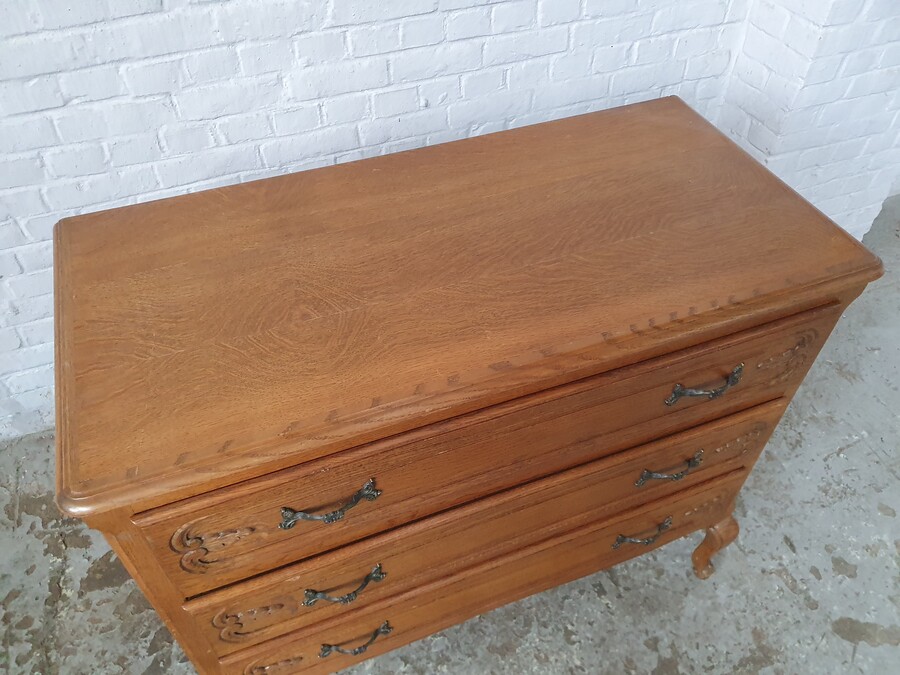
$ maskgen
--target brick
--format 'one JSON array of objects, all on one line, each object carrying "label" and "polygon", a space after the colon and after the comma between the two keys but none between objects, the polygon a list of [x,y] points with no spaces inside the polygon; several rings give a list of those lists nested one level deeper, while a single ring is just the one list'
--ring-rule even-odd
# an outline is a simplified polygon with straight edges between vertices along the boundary
[{"label": "brick", "polygon": [[414,18],[403,21],[400,26],[401,36],[401,47],[406,48],[430,45],[440,43],[444,38],[444,18],[440,15],[433,15]]},{"label": "brick", "polygon": [[348,34],[351,53],[355,56],[367,56],[394,51],[400,48],[400,25],[375,25],[351,29]]},{"label": "brick", "polygon": [[480,7],[461,11],[454,12],[448,15],[446,21],[447,40],[456,40],[487,35],[491,34],[491,16],[489,7]]},{"label": "brick", "polygon": [[21,37],[0,40],[0,80],[23,78],[44,74],[50,74],[68,70],[79,65],[89,65],[83,51],[87,46],[87,39],[82,35],[74,35],[44,32]]},{"label": "brick", "polygon": [[458,73],[473,70],[481,65],[481,45],[475,42],[470,41],[443,44],[436,47],[406,50],[393,57],[392,62],[393,80],[399,83],[434,78],[453,73]]},{"label": "brick", "polygon": [[666,85],[678,83],[682,78],[684,73],[684,64],[679,62],[670,62],[662,64],[647,66],[633,66],[614,73],[611,80],[610,92],[613,96],[652,91]]},{"label": "brick", "polygon": [[7,159],[0,164],[0,189],[39,185],[44,180],[44,171],[38,156],[28,158],[16,159]]},{"label": "brick", "polygon": [[260,148],[265,166],[272,167],[284,166],[297,163],[302,161],[356,148],[360,144],[355,126],[346,125],[327,128],[303,134],[285,137],[263,143]]},{"label": "brick", "polygon": [[639,9],[639,0],[586,0],[585,9],[585,16],[592,18],[605,18],[619,15],[636,13]]},{"label": "brick", "polygon": [[0,82],[0,111],[6,115],[39,111],[61,106],[64,102],[60,89],[58,79],[54,76],[43,76],[28,80],[17,80],[5,82]]},{"label": "brick", "polygon": [[108,9],[110,18],[119,18],[163,11],[164,7],[163,0],[112,0],[108,5]]},{"label": "brick", "polygon": [[360,126],[360,134],[363,145],[377,145],[443,130],[447,128],[447,111],[442,108],[434,108],[400,116],[383,118],[364,122]]},{"label": "brick", "polygon": [[162,157],[162,151],[155,133],[145,133],[127,137],[118,138],[110,141],[108,145],[111,166],[120,167],[155,161]]},{"label": "brick", "polygon": [[[57,214],[43,214],[31,217],[26,217],[24,211],[20,211],[20,220],[22,228],[30,239],[36,241],[51,240],[54,224],[62,217]],[[41,206],[41,212],[46,207]],[[37,211],[32,209],[32,213]]]},{"label": "brick", "polygon": [[273,124],[277,135],[290,135],[312,130],[319,126],[319,110],[317,105],[309,105],[299,108],[277,112],[273,114]]},{"label": "brick", "polygon": [[50,174],[56,177],[73,177],[102,172],[107,169],[106,156],[102,146],[97,143],[75,146],[70,146],[45,152],[43,156]]},{"label": "brick", "polygon": [[194,52],[185,56],[183,60],[190,81],[194,84],[203,84],[237,76],[240,69],[237,53],[234,48],[229,46],[200,52]]},{"label": "brick", "polygon": [[175,155],[198,152],[213,147],[215,143],[210,128],[203,126],[190,126],[184,127],[165,128],[161,134],[170,155]]},{"label": "brick", "polygon": [[27,241],[19,227],[12,220],[0,221],[0,248],[5,249],[19,246],[25,244]]},{"label": "brick", "polygon": [[330,32],[297,37],[294,41],[294,50],[300,63],[306,65],[319,66],[329,62],[339,61],[345,57],[347,50],[345,34],[337,32]]},{"label": "brick", "polygon": [[54,378],[52,365],[47,365],[42,367],[19,372],[4,378],[4,383],[12,394],[20,394],[39,389],[47,389],[53,386]]},{"label": "brick", "polygon": [[330,21],[330,25],[337,25],[354,24],[403,18],[415,15],[430,13],[438,8],[438,0],[382,0],[375,2],[368,0],[341,0],[334,4]]},{"label": "brick", "polygon": [[36,32],[41,26],[41,17],[37,6],[29,2],[14,3],[10,2],[0,2],[0,36],[11,36]]},{"label": "brick", "polygon": [[495,37],[485,45],[484,56],[484,65],[495,65],[565,51],[568,45],[568,31],[564,26],[550,29]]},{"label": "brick", "polygon": [[[6,310],[0,313],[0,326],[17,326],[53,316],[53,295],[45,295],[34,298],[30,298],[26,303],[16,300],[10,302]],[[42,357],[21,365],[20,367],[34,367],[52,361],[52,347],[51,345],[51,356],[48,361]],[[16,351],[17,355],[27,350],[22,349]],[[46,349],[36,351],[47,353]],[[13,372],[17,368],[12,368],[9,372]],[[1,365],[0,370],[4,370]],[[3,355],[0,355],[1,360]]]},{"label": "brick", "polygon": [[650,63],[658,63],[673,59],[676,45],[676,36],[672,35],[664,35],[649,38],[640,41],[635,44],[636,50],[634,64],[639,65],[644,65]]},{"label": "brick", "polygon": [[462,90],[465,97],[470,98],[478,97],[492,94],[502,89],[505,85],[505,79],[504,72],[498,69],[494,69],[463,75],[461,80]]},{"label": "brick", "polygon": [[54,145],[59,142],[59,137],[50,119],[45,117],[29,118],[0,119],[0,152],[7,154],[27,151]]},{"label": "brick", "polygon": [[15,256],[22,271],[28,273],[50,268],[53,260],[52,251],[53,246],[51,241],[40,241],[13,249],[15,252]]},{"label": "brick", "polygon": [[281,37],[288,37],[302,29],[309,31],[321,26],[324,18],[325,2],[297,2],[293,0],[261,1],[255,2],[237,2],[215,7],[218,29],[224,42],[234,42],[242,40],[266,40]]},{"label": "brick", "polygon": [[426,82],[420,83],[418,87],[420,102],[421,106],[426,108],[444,105],[461,99],[460,83],[460,79],[454,75],[450,77],[443,77]]},{"label": "brick", "polygon": [[458,128],[486,122],[499,122],[528,111],[531,105],[531,93],[526,91],[513,91],[496,93],[486,97],[470,100],[461,101],[450,106],[448,110],[450,127]]},{"label": "brick", "polygon": [[54,29],[95,23],[109,18],[110,14],[107,3],[86,1],[80,2],[73,2],[69,0],[29,0],[36,5],[43,20],[43,27]]},{"label": "brick", "polygon": [[237,78],[225,82],[187,89],[174,96],[182,116],[186,120],[214,119],[223,116],[251,112],[274,104],[282,95],[282,83],[279,77],[270,74],[251,78]]},{"label": "brick", "polygon": [[580,17],[581,13],[581,0],[540,0],[539,5],[539,9],[540,25],[545,26],[555,25],[574,21]]},{"label": "brick", "polygon": [[570,80],[565,82],[552,84],[541,88],[535,92],[534,104],[536,109],[551,109],[569,105],[597,100],[607,96],[609,89],[609,76],[595,76],[579,80]]},{"label": "brick", "polygon": [[293,99],[306,100],[377,88],[387,85],[388,81],[387,61],[381,58],[354,60],[318,67],[307,67],[291,75],[288,81]]},{"label": "brick", "polygon": [[616,44],[633,43],[648,36],[647,21],[646,17],[638,16],[622,16],[603,20],[576,23],[572,30],[572,47],[578,49],[588,49],[602,47]]},{"label": "brick", "polygon": [[284,40],[253,44],[238,45],[237,51],[241,72],[245,75],[255,75],[274,72],[280,72],[290,69],[294,64],[294,54],[290,43]]},{"label": "brick", "polygon": [[607,46],[600,47],[594,50],[592,68],[594,73],[614,72],[630,64],[629,55],[633,48],[630,44],[614,44]]},{"label": "brick", "polygon": [[58,77],[60,88],[67,99],[79,101],[98,101],[122,95],[127,92],[124,82],[116,66],[101,66],[93,68],[60,73]]},{"label": "brick", "polygon": [[22,346],[22,341],[16,330],[9,328],[0,329],[0,353],[11,352]]},{"label": "brick", "polygon": [[16,298],[29,298],[52,293],[53,289],[53,275],[52,270],[48,269],[36,272],[23,274],[6,279],[6,284]]},{"label": "brick", "polygon": [[509,67],[507,77],[507,85],[511,90],[524,89],[534,89],[546,85],[550,80],[550,59],[536,59],[513,64]]},{"label": "brick", "polygon": [[[6,251],[0,251],[0,279],[20,274],[24,271],[18,260],[11,250]],[[20,251],[27,247],[18,247],[14,250]]]},{"label": "brick", "polygon": [[162,187],[186,186],[192,183],[235,174],[245,171],[260,168],[259,156],[254,146],[239,146],[238,147],[216,148],[168,160],[163,160],[155,165]]},{"label": "brick", "polygon": [[554,80],[565,80],[588,77],[592,74],[593,54],[584,50],[578,52],[568,52],[558,57],[552,62],[551,69],[551,75]]},{"label": "brick", "polygon": [[373,100],[373,110],[376,117],[384,117],[398,115],[405,113],[412,112],[418,109],[418,93],[415,87],[405,89],[375,94]]},{"label": "brick", "polygon": [[15,218],[19,220],[44,213],[47,209],[43,202],[38,188],[31,187],[22,189],[0,191],[0,222]]},{"label": "brick", "polygon": [[504,3],[493,7],[491,11],[493,33],[506,33],[536,27],[536,2],[527,0],[517,2]]},{"label": "brick", "polygon": [[687,60],[684,77],[689,80],[719,76],[725,73],[730,63],[730,54],[721,52],[712,55],[702,56],[689,59]]},{"label": "brick", "polygon": [[115,172],[86,177],[75,181],[60,181],[49,184],[42,189],[44,197],[51,209],[61,210],[76,209],[92,205],[101,205],[120,204],[126,198],[156,190],[160,185],[152,168],[147,166],[127,167]]},{"label": "brick", "polygon": [[46,366],[52,364],[53,360],[53,344],[46,344],[32,347],[23,347],[12,352],[0,353],[0,376],[4,376],[21,371],[42,366]]},{"label": "brick", "polygon": [[217,122],[217,127],[228,143],[233,144],[273,137],[274,134],[267,115],[259,112],[242,115],[231,116]]},{"label": "brick", "polygon": [[346,95],[329,99],[323,102],[322,106],[324,118],[328,125],[344,124],[359,121],[368,116],[368,95],[364,93]]},{"label": "brick", "polygon": [[127,65],[122,69],[122,74],[129,91],[133,94],[140,96],[175,92],[181,90],[186,81],[186,73],[181,59]]}]

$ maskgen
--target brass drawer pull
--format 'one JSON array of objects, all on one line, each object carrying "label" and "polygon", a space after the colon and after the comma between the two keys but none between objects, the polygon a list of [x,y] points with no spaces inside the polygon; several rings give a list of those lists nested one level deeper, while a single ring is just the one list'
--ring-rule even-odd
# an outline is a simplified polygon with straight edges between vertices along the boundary
[{"label": "brass drawer pull", "polygon": [[693,469],[698,467],[702,464],[703,456],[703,449],[696,452],[691,458],[687,460],[685,469],[676,473],[671,474],[651,471],[645,468],[640,476],[635,482],[635,487],[640,487],[650,480],[662,480],[677,481],[681,480],[690,473]]},{"label": "brass drawer pull", "polygon": [[369,480],[341,507],[331,512],[320,515],[295,510],[289,507],[281,507],[282,521],[278,527],[285,530],[290,529],[300,520],[309,521],[319,521],[329,524],[341,520],[348,511],[364,499],[368,501],[375,501],[383,492],[375,488],[375,478]]},{"label": "brass drawer pull", "polygon": [[723,395],[726,391],[740,382],[743,372],[744,364],[740,362],[731,372],[726,379],[725,383],[719,387],[711,389],[703,389],[687,388],[680,384],[675,384],[672,392],[668,398],[664,401],[667,406],[674,406],[681,397],[704,397],[708,399],[716,399]]},{"label": "brass drawer pull", "polygon": [[320,658],[324,658],[335,652],[346,655],[356,656],[362,654],[381,636],[390,634],[393,629],[387,620],[383,624],[376,629],[365,643],[353,649],[345,649],[338,645],[330,644],[322,644],[319,655]]},{"label": "brass drawer pull", "polygon": [[360,593],[372,582],[379,582],[387,577],[380,563],[374,567],[370,573],[366,575],[358,587],[354,590],[344,595],[336,597],[330,596],[325,592],[308,589],[304,591],[305,599],[303,605],[310,607],[314,606],[317,601],[322,600],[333,603],[346,605],[351,603],[356,600]]},{"label": "brass drawer pull", "polygon": [[619,534],[612,546],[613,549],[617,549],[624,543],[629,543],[647,546],[652,544],[667,530],[672,526],[672,517],[670,516],[657,526],[657,532],[652,536],[645,538],[635,538]]}]

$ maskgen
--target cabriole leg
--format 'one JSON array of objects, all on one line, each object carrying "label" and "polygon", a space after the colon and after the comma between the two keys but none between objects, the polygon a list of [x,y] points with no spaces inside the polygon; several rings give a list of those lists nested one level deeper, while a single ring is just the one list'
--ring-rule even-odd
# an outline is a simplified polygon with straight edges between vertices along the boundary
[{"label": "cabriole leg", "polygon": [[711,561],[712,556],[735,540],[739,533],[739,525],[732,515],[708,528],[704,539],[692,554],[693,569],[696,576],[701,579],[705,579],[712,575],[715,569]]}]

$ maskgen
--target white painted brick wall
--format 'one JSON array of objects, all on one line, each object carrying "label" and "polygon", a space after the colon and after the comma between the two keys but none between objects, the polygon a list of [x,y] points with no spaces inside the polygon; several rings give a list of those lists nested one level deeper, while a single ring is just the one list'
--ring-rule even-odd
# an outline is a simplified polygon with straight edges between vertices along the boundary
[{"label": "white painted brick wall", "polygon": [[52,349],[51,238],[53,224],[62,217],[441,142],[671,94],[679,94],[700,113],[719,124],[858,236],[893,177],[886,168],[897,150],[897,88],[889,86],[900,58],[897,0],[102,0],[1,0],[0,5],[0,337],[0,439],[52,425]]},{"label": "white painted brick wall", "polygon": [[868,230],[899,175],[900,158],[900,0],[755,0],[750,7],[744,43],[738,53],[717,123],[771,169],[858,239]]}]

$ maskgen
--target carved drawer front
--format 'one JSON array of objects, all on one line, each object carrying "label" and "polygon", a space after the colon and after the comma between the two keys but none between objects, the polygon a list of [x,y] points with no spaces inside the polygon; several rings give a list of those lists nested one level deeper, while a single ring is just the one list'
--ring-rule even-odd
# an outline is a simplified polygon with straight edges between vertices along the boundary
[{"label": "carved drawer front", "polygon": [[219,655],[234,652],[264,640],[338,616],[353,616],[366,606],[561,532],[672,494],[728,472],[752,465],[784,411],[786,401],[778,400],[692,430],[515,488],[341,549],[188,602],[186,607]]},{"label": "carved drawer front", "polygon": [[136,516],[135,521],[148,538],[166,573],[187,597],[326,551],[448,508],[791,393],[799,383],[838,317],[839,309],[830,305],[663,357],[657,358],[361,447]]},{"label": "carved drawer front", "polygon": [[509,554],[440,578],[431,583],[312,628],[303,629],[221,658],[223,672],[228,674],[315,673],[333,672],[365,658],[382,653],[509,602],[614,565],[718,521],[727,513],[744,477],[742,470],[610,519],[564,531],[556,536],[521,548]]}]

